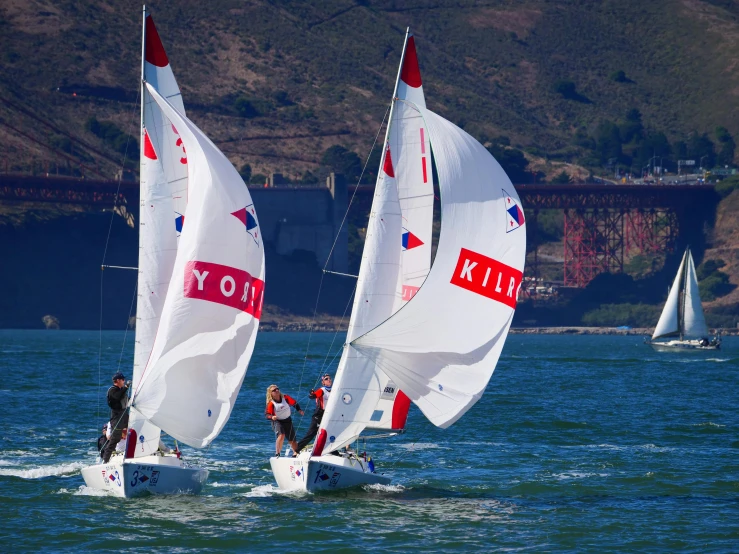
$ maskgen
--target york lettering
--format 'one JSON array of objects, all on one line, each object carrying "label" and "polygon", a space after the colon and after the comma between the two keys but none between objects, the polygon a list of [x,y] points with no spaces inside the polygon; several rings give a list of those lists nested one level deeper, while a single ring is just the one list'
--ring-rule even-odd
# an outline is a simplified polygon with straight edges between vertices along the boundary
[{"label": "york lettering", "polygon": [[184,297],[217,303],[249,313],[258,319],[261,315],[264,287],[264,282],[260,279],[254,277],[244,270],[208,262],[192,261],[186,265],[185,272]]}]

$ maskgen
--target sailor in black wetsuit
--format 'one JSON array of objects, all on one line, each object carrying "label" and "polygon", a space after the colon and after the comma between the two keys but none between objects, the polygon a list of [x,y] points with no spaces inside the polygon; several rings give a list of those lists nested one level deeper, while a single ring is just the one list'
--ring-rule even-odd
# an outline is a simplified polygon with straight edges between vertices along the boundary
[{"label": "sailor in black wetsuit", "polygon": [[130,382],[126,383],[124,376],[120,371],[113,376],[113,385],[108,389],[107,396],[107,401],[111,411],[110,423],[113,431],[102,453],[103,462],[107,463],[120,440],[122,435],[122,430],[128,427],[127,394]]}]

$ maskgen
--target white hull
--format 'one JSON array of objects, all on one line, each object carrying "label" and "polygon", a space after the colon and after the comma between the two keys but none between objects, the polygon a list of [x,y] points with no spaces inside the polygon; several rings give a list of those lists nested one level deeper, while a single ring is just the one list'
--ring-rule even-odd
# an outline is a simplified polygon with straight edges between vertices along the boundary
[{"label": "white hull", "polygon": [[390,484],[391,478],[373,473],[367,468],[367,463],[362,459],[331,455],[314,457],[309,457],[309,454],[302,454],[299,458],[281,457],[270,457],[270,465],[280,490],[287,491],[329,491],[370,484]]},{"label": "white hull", "polygon": [[688,351],[692,352],[707,351],[715,351],[720,349],[720,342],[710,343],[707,345],[702,344],[700,340],[670,340],[672,341],[660,342],[650,341],[646,342],[656,351],[661,352],[684,352]]},{"label": "white hull", "polygon": [[180,459],[173,455],[155,455],[125,460],[120,455],[112,457],[109,463],[90,466],[81,470],[86,486],[96,489],[108,490],[117,496],[129,498],[147,493],[158,494],[168,494],[185,493],[198,494],[208,476],[208,469],[185,467]]}]

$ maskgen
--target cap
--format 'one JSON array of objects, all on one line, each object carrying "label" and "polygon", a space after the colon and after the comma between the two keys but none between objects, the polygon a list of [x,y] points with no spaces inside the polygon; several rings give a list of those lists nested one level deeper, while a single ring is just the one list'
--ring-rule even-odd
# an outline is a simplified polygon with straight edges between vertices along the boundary
[{"label": "cap", "polygon": [[331,378],[331,375],[327,373],[322,376],[322,379],[327,378]]},{"label": "cap", "polygon": [[113,381],[121,379],[125,380],[125,376],[120,372],[115,373],[112,378],[113,380]]}]

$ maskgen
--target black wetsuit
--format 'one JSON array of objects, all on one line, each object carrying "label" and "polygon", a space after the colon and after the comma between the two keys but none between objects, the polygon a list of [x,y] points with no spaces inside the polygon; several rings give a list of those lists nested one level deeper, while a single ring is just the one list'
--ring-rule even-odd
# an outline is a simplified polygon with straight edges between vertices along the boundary
[{"label": "black wetsuit", "polygon": [[114,385],[109,388],[107,394],[107,400],[108,404],[111,409],[111,417],[110,419],[112,432],[111,437],[107,442],[102,454],[103,462],[107,463],[120,440],[122,436],[122,430],[128,426],[128,413],[125,407],[128,389],[127,387],[119,388]]}]

